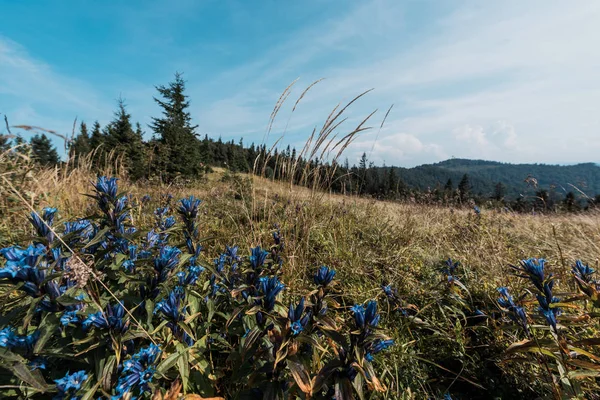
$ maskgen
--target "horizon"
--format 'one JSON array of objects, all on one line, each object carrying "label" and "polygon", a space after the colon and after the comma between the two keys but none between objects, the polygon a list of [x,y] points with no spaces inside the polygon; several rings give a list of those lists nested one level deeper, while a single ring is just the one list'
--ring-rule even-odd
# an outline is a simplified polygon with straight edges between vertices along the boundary
[{"label": "horizon", "polygon": [[[491,160],[516,164],[571,165],[596,161],[600,146],[597,136],[600,120],[593,109],[600,97],[600,52],[594,51],[600,3],[582,0],[576,8],[559,1],[505,2],[498,4],[467,1],[444,3],[430,1],[399,3],[387,0],[350,3],[310,1],[301,5],[264,3],[249,5],[242,2],[129,2],[79,3],[10,2],[3,7],[5,20],[0,37],[0,112],[7,115],[11,125],[31,124],[69,134],[74,120],[105,124],[111,120],[119,95],[125,99],[133,121],[139,121],[150,138],[149,119],[160,111],[153,101],[154,86],[168,83],[176,71],[183,72],[198,135],[271,144],[286,130],[283,146],[301,147],[313,128],[322,124],[333,107],[369,89],[375,89],[352,106],[341,134],[354,128],[369,112],[379,109],[369,124],[373,129],[361,134],[345,154],[353,165],[364,151],[373,162],[407,168],[457,158]],[[265,134],[269,116],[283,90],[300,76],[269,137]],[[292,107],[305,88],[320,78],[327,78],[313,87],[292,114]],[[378,129],[387,110],[393,105],[382,129]]]}]

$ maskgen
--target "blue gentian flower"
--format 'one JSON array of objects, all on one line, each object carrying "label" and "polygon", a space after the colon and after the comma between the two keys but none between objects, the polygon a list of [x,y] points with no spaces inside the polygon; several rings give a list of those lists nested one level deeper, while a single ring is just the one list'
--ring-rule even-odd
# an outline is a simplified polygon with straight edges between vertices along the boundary
[{"label": "blue gentian flower", "polygon": [[10,349],[16,346],[17,341],[16,336],[13,329],[9,327],[7,327],[0,330],[0,347],[6,348]]},{"label": "blue gentian flower", "polygon": [[109,327],[108,322],[101,311],[99,311],[95,313],[89,314],[83,322],[82,325],[85,330],[89,329],[92,326],[100,328],[107,328]]},{"label": "blue gentian flower", "polygon": [[226,246],[225,255],[228,257],[233,261],[238,261],[241,259],[240,258],[237,254],[238,250],[238,246],[231,246],[233,247]]},{"label": "blue gentian flower", "polygon": [[556,333],[557,329],[557,321],[556,317],[561,314],[561,309],[558,307],[551,307],[551,304],[560,302],[560,299],[556,297],[551,297],[550,303],[545,296],[539,294],[536,296],[539,304],[538,310],[545,318],[549,325],[553,328]]},{"label": "blue gentian flower", "polygon": [[365,310],[363,306],[358,304],[353,305],[350,310],[354,313],[355,322],[357,326],[357,327],[361,328],[365,326]]},{"label": "blue gentian flower", "polygon": [[66,326],[70,324],[75,324],[79,322],[80,322],[78,315],[77,317],[77,312],[76,310],[73,310],[69,311],[65,311],[61,317],[60,319],[61,325]]},{"label": "blue gentian flower", "polygon": [[36,358],[29,362],[28,365],[30,367],[31,371],[38,370],[45,370],[47,367],[47,361],[44,359],[40,357],[36,357]]},{"label": "blue gentian flower", "polygon": [[182,299],[180,295],[178,295],[176,291],[171,291],[168,296],[166,300],[161,300],[156,306],[154,310],[154,314],[161,313],[169,319],[176,322],[182,320],[183,316],[180,312],[179,308]]},{"label": "blue gentian flower", "polygon": [[254,270],[255,269],[260,268],[265,262],[266,259],[269,253],[261,248],[262,247],[258,246],[256,247],[251,249],[251,255],[249,258],[251,264]]},{"label": "blue gentian flower", "polygon": [[125,308],[120,304],[118,303],[114,305],[109,304],[107,305],[104,313],[100,311],[88,315],[82,324],[84,330],[88,330],[92,326],[102,329],[108,329],[118,333],[123,333],[128,330],[129,324],[129,320],[124,320],[125,314]]},{"label": "blue gentian flower", "polygon": [[481,211],[481,210],[478,206],[474,206],[474,211],[476,215],[480,215]]},{"label": "blue gentian flower", "polygon": [[377,301],[371,300],[367,302],[366,308],[361,305],[357,304],[351,307],[351,311],[354,313],[355,321],[357,327],[362,329],[368,327],[375,327],[379,324],[380,316],[377,312]]},{"label": "blue gentian flower", "polygon": [[182,271],[177,273],[178,280],[180,285],[195,285],[198,279],[200,274],[204,271],[203,267],[195,265],[190,265],[187,270],[187,274]]},{"label": "blue gentian flower", "polygon": [[259,291],[263,298],[263,306],[266,311],[272,311],[274,307],[276,298],[279,293],[285,288],[285,285],[279,281],[278,277],[261,277],[259,280]]},{"label": "blue gentian flower", "polygon": [[293,334],[296,335],[303,331],[310,317],[310,311],[303,316],[305,309],[305,301],[304,296],[300,301],[297,306],[290,304],[288,314],[288,318],[290,322],[290,328]]},{"label": "blue gentian flower", "polygon": [[178,212],[182,215],[183,219],[187,221],[191,221],[196,219],[198,214],[198,210],[201,200],[198,199],[191,195],[187,198],[180,199],[180,204],[178,208]]},{"label": "blue gentian flower", "polygon": [[582,260],[576,260],[576,261],[572,268],[572,273],[584,282],[588,283],[592,283],[592,275],[596,271],[587,264],[583,264]]},{"label": "blue gentian flower", "polygon": [[38,236],[46,238],[49,242],[53,242],[54,235],[49,227],[52,227],[57,209],[55,208],[46,207],[43,210],[41,218],[37,212],[32,212],[29,219],[36,231]]},{"label": "blue gentian flower", "polygon": [[116,197],[118,188],[117,183],[118,178],[113,177],[109,178],[105,176],[99,176],[96,184],[93,184],[97,192],[111,197]]},{"label": "blue gentian flower", "polygon": [[174,269],[178,265],[181,252],[178,248],[169,246],[165,246],[160,249],[159,256],[154,259],[154,266],[156,271],[161,272],[166,270],[168,271]]},{"label": "blue gentian flower", "polygon": [[540,291],[544,292],[544,281],[546,280],[545,273],[545,264],[546,260],[542,258],[539,259],[535,258],[530,258],[525,260],[521,260],[519,266],[510,265],[514,269],[518,272],[517,276],[528,278]]},{"label": "blue gentian flower", "polygon": [[172,216],[170,216],[166,218],[163,225],[164,230],[172,228],[176,223],[176,221],[174,217]]},{"label": "blue gentian flower", "polygon": [[140,394],[149,390],[149,384],[152,380],[156,371],[154,365],[158,359],[160,352],[159,346],[152,344],[147,347],[143,348],[130,359],[123,362],[123,367],[116,388],[116,395],[112,399],[120,399],[128,394],[130,395],[137,390]]},{"label": "blue gentian flower", "polygon": [[523,307],[516,305],[513,298],[506,287],[501,287],[497,289],[501,296],[497,301],[500,306],[505,309],[510,313],[508,314],[511,319],[516,322],[527,332],[529,332],[528,327],[528,321],[527,316]]},{"label": "blue gentian flower", "polygon": [[451,283],[455,280],[457,279],[455,275],[457,269],[460,264],[460,262],[455,262],[450,258],[449,258],[444,262],[444,266],[441,271],[447,275],[448,282]]},{"label": "blue gentian flower", "polygon": [[318,285],[323,286],[327,286],[331,283],[334,278],[336,274],[336,271],[327,267],[328,266],[321,266],[317,271],[313,278],[314,278],[314,282]]},{"label": "blue gentian flower", "polygon": [[377,339],[367,345],[367,351],[365,357],[369,362],[373,362],[373,355],[374,355],[389,348],[394,344],[394,340],[385,340]]},{"label": "blue gentian flower", "polygon": [[82,384],[89,378],[85,371],[81,370],[72,374],[67,373],[64,377],[55,381],[58,391],[57,395],[52,400],[61,400],[66,398],[67,396],[75,394],[79,389],[80,391]]}]

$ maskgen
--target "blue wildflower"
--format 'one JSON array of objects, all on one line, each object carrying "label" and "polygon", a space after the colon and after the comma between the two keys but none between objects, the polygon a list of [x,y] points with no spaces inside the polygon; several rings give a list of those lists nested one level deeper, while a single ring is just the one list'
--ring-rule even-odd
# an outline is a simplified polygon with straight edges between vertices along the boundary
[{"label": "blue wildflower", "polygon": [[377,339],[370,343],[369,343],[367,347],[365,357],[369,362],[373,362],[373,355],[374,355],[382,351],[386,350],[394,344],[394,340],[385,340]]},{"label": "blue wildflower", "polygon": [[93,185],[98,193],[112,197],[116,197],[118,188],[117,183],[118,178],[113,177],[109,178],[105,176],[101,176],[97,178],[97,183]]},{"label": "blue wildflower", "polygon": [[37,212],[32,212],[29,219],[36,231],[38,236],[46,238],[48,242],[52,242],[54,235],[52,232],[51,227],[53,226],[54,218],[57,211],[56,208],[44,207],[41,218]]},{"label": "blue wildflower", "polygon": [[313,278],[315,283],[318,285],[323,286],[328,286],[333,280],[336,274],[336,271],[327,267],[328,266],[321,266],[317,271]]},{"label": "blue wildflower", "polygon": [[542,258],[539,259],[535,258],[530,258],[525,260],[521,260],[519,266],[510,265],[511,267],[518,272],[517,276],[527,278],[541,291],[544,292],[544,283],[546,279],[545,274],[545,264],[546,260]]},{"label": "blue wildflower", "polygon": [[251,255],[249,258],[251,264],[254,270],[259,268],[264,264],[267,257],[269,253],[261,248],[262,247],[258,246],[256,247],[251,249]]},{"label": "blue wildflower", "polygon": [[159,312],[171,320],[176,322],[182,320],[183,317],[179,309],[182,298],[175,291],[171,291],[168,296],[166,300],[161,300],[156,306],[154,310],[154,314],[157,314]]},{"label": "blue wildflower", "polygon": [[510,313],[508,314],[511,319],[516,322],[527,332],[529,332],[528,327],[528,321],[527,316],[523,307],[516,305],[513,298],[506,287],[501,287],[497,289],[501,296],[497,301],[500,306],[505,309]]},{"label": "blue wildflower", "polygon": [[29,362],[28,365],[30,367],[31,371],[38,370],[45,370],[47,367],[47,361],[44,359],[40,357],[36,357],[36,358]]},{"label": "blue wildflower", "polygon": [[550,301],[544,296],[538,293],[537,298],[539,305],[538,310],[545,318],[549,325],[553,328],[556,333],[557,329],[557,321],[556,317],[561,314],[561,309],[558,307],[552,307],[551,304],[560,302],[560,299],[556,297],[552,297]]},{"label": "blue wildflower", "polygon": [[380,316],[377,312],[377,301],[371,300],[367,302],[366,308],[361,305],[357,304],[351,307],[351,311],[354,313],[355,321],[357,327],[362,329],[368,327],[375,327],[379,324]]},{"label": "blue wildflower", "polygon": [[80,322],[78,315],[76,310],[73,310],[69,311],[65,311],[61,317],[60,319],[61,325],[66,326],[70,324],[75,324],[79,322]]},{"label": "blue wildflower", "polygon": [[474,208],[473,208],[476,215],[480,215],[481,211],[481,210],[478,206],[474,206]]},{"label": "blue wildflower", "polygon": [[86,318],[83,322],[82,325],[85,330],[89,329],[92,326],[100,328],[108,328],[108,322],[101,311],[97,311],[99,312],[88,314]]},{"label": "blue wildflower", "polygon": [[576,260],[576,261],[572,268],[572,273],[585,283],[592,283],[592,275],[596,271],[587,264],[583,264],[582,260]]},{"label": "blue wildflower", "polygon": [[450,258],[448,258],[444,263],[444,265],[441,271],[447,275],[448,282],[451,283],[455,280],[457,279],[455,275],[457,269],[460,264],[460,262],[455,262]]},{"label": "blue wildflower", "polygon": [[85,371],[81,370],[72,374],[67,373],[64,377],[55,381],[58,392],[54,399],[55,400],[60,400],[65,399],[69,395],[75,394],[79,389],[80,391],[82,384],[89,378]]},{"label": "blue wildflower", "polygon": [[304,330],[310,317],[310,311],[303,316],[305,309],[305,301],[304,296],[300,301],[297,306],[290,304],[288,314],[288,318],[290,322],[290,328],[293,334],[297,335]]},{"label": "blue wildflower", "polygon": [[278,277],[260,277],[259,280],[259,291],[263,298],[263,307],[268,311],[272,311],[274,307],[276,298],[279,293],[285,288],[285,285],[279,281]]},{"label": "blue wildflower", "polygon": [[178,279],[180,285],[195,285],[198,279],[200,274],[204,271],[203,267],[195,265],[191,265],[187,270],[187,274],[182,271],[177,274]]},{"label": "blue wildflower", "polygon": [[363,306],[358,304],[353,305],[350,310],[354,313],[355,322],[357,326],[357,327],[361,328],[365,326],[365,310]]},{"label": "blue wildflower", "polygon": [[156,371],[154,365],[160,354],[160,348],[156,345],[152,344],[147,347],[142,349],[137,353],[133,355],[130,359],[123,362],[121,374],[116,386],[116,395],[112,398],[119,399],[128,394],[132,394],[137,389],[140,394],[149,390],[149,384],[152,380]]},{"label": "blue wildflower", "polygon": [[198,210],[201,200],[198,199],[191,195],[187,198],[180,199],[180,204],[178,208],[178,211],[182,216],[185,221],[192,221],[196,219],[198,214]]}]

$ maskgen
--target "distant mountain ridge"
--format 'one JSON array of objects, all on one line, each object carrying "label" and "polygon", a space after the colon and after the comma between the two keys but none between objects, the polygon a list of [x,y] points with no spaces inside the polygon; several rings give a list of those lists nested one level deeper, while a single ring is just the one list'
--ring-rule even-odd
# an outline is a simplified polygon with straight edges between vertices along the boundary
[{"label": "distant mountain ridge", "polygon": [[[528,194],[543,189],[565,193],[571,191],[578,192],[577,189],[592,197],[600,193],[600,165],[592,162],[573,165],[525,164],[515,164],[492,161],[464,159],[455,158],[432,164],[426,164],[411,168],[395,168],[397,174],[407,185],[423,190],[439,188],[443,188],[450,178],[455,189],[464,174],[468,175],[472,188],[472,192],[484,196],[493,195],[497,183],[502,183],[505,187],[505,195],[510,198],[515,198],[522,194]],[[526,182],[527,177],[535,178],[537,182],[537,188]]]}]

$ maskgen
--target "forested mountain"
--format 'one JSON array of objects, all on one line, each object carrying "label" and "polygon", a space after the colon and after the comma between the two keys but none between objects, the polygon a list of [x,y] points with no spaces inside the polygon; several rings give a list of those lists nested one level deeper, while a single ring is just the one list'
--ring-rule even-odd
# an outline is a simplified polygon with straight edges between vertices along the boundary
[{"label": "forested mountain", "polygon": [[544,190],[565,193],[578,189],[592,197],[600,193],[600,166],[593,163],[584,163],[575,165],[513,164],[490,161],[462,159],[450,159],[439,163],[422,165],[412,168],[396,168],[396,173],[408,186],[425,190],[445,186],[449,179],[457,185],[466,173],[469,178],[472,193],[485,197],[493,196],[498,187],[498,183],[502,184],[505,197],[513,199],[532,190]]}]

